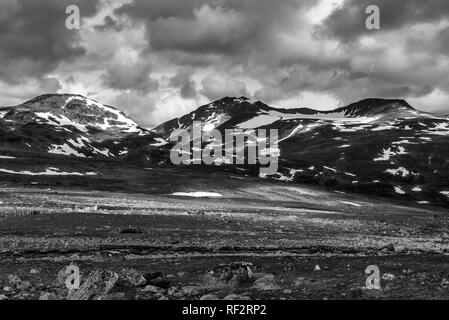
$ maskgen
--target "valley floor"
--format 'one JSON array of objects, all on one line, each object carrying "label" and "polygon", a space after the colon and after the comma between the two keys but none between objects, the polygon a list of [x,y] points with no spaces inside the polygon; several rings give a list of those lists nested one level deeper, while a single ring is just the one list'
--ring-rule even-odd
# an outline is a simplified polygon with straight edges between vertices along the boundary
[{"label": "valley floor", "polygon": [[[416,298],[445,299],[449,297],[449,216],[445,209],[410,207],[405,203],[389,203],[381,199],[328,191],[289,184],[273,183],[256,179],[251,181],[235,179],[230,183],[215,176],[207,181],[178,185],[174,188],[142,193],[115,190],[107,191],[83,190],[79,188],[5,185],[0,191],[0,299],[61,299],[67,297],[68,291],[61,283],[61,270],[73,262],[81,269],[81,282],[95,278],[95,269],[106,283],[113,282],[104,271],[109,270],[121,275],[131,273],[146,280],[104,289],[82,287],[88,291],[95,291],[96,298],[113,299],[235,299],[329,299]],[[379,266],[382,278],[382,290],[365,290],[365,269],[371,265]],[[219,197],[191,198],[191,192],[206,192]],[[213,286],[210,277],[222,276]],[[174,192],[182,192],[187,196],[176,196]],[[233,274],[238,276],[241,281],[234,281]]]}]

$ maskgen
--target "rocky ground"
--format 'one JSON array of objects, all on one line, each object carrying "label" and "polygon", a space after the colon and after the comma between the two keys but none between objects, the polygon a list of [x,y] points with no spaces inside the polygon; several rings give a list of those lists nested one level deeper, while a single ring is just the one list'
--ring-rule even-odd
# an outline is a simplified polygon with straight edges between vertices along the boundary
[{"label": "rocky ground", "polygon": [[[262,180],[248,181],[235,180],[231,188],[215,179],[214,192],[221,194],[220,198],[191,198],[172,195],[98,191],[85,191],[71,188],[5,187],[0,190],[0,299],[199,299],[417,299],[446,299],[449,295],[449,246],[448,215],[444,209],[410,206],[405,203],[389,203],[384,200],[287,184],[270,183]],[[382,290],[367,290],[365,269],[371,265],[379,266]],[[68,265],[79,267],[81,287],[77,290],[69,290],[66,285]],[[204,185],[191,183],[180,192],[206,191]]]}]

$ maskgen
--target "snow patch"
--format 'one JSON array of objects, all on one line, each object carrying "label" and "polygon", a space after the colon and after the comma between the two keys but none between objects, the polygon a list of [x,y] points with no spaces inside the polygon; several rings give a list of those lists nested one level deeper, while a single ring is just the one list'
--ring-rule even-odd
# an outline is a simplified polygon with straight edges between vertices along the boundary
[{"label": "snow patch", "polygon": [[385,171],[385,172],[395,176],[399,176],[406,177],[410,175],[410,174],[415,175],[416,175],[415,173],[411,172],[405,168],[401,167],[397,169],[389,169]]},{"label": "snow patch", "polygon": [[209,197],[223,197],[223,195],[218,193],[204,192],[187,192],[189,193],[181,192],[177,192],[172,194],[174,196],[192,197],[196,198]]},{"label": "snow patch", "polygon": [[361,207],[362,205],[346,201],[339,201],[342,203],[347,204],[352,206]]},{"label": "snow patch", "polygon": [[163,146],[168,144],[168,142],[161,138],[155,138],[155,139],[157,142],[150,145],[153,146],[158,147]]},{"label": "snow patch", "polygon": [[397,186],[395,187],[394,188],[395,192],[402,195],[406,194],[406,192],[402,190],[402,188],[398,186]]},{"label": "snow patch", "polygon": [[293,136],[302,129],[303,129],[303,125],[301,124],[302,125],[298,125],[289,135],[282,139],[277,142],[279,143],[292,137]]},{"label": "snow patch", "polygon": [[337,170],[333,168],[325,166],[323,166],[323,168],[331,171],[335,173],[337,173]]},{"label": "snow patch", "polygon": [[288,182],[292,182],[294,179],[297,173],[301,173],[305,171],[301,169],[290,169],[286,168],[289,170],[289,176],[284,176],[283,174],[279,173],[276,174],[280,177],[278,178],[274,178],[275,180]]},{"label": "snow patch", "polygon": [[230,117],[226,114],[221,114],[213,112],[204,122],[203,120],[204,125],[203,127],[203,131],[207,132],[211,131],[230,119]]},{"label": "snow patch", "polygon": [[[357,117],[351,118],[346,116],[344,112],[332,112],[330,113],[318,112],[314,114],[292,113],[285,113],[278,111],[271,110],[269,111],[264,111],[260,113],[255,117],[249,120],[238,125],[239,128],[244,129],[256,128],[272,124],[277,121],[282,120],[297,120],[306,119],[321,120],[330,121],[334,122],[336,126],[342,126],[346,123],[360,123],[360,124],[373,122],[379,118],[377,117]],[[358,129],[341,129],[346,130],[356,131]]]},{"label": "snow patch", "polygon": [[40,172],[20,171],[16,171],[4,169],[0,169],[1,174],[2,173],[13,174],[21,175],[42,176],[53,176],[57,175],[64,176],[96,176],[97,174],[98,173],[90,172],[83,173],[73,172],[62,172],[58,170],[60,169],[54,168],[47,168],[45,172]]},{"label": "snow patch", "polygon": [[383,154],[381,154],[379,158],[375,158],[374,161],[378,162],[379,161],[389,161],[391,157],[398,155],[404,155],[408,154],[408,153],[404,147],[397,147],[397,151],[392,151],[391,148],[385,149],[383,149]]},{"label": "snow patch", "polygon": [[48,153],[55,154],[64,155],[68,156],[73,155],[77,157],[81,157],[83,158],[87,157],[85,155],[80,153],[76,150],[66,143],[67,144],[59,145],[51,145],[50,150],[49,148]]}]

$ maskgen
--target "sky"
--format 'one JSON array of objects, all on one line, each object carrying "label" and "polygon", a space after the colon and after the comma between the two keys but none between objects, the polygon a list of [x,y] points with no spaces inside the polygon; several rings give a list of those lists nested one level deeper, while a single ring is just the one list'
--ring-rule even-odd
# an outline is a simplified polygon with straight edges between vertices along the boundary
[{"label": "sky", "polygon": [[[227,96],[243,96],[282,108],[308,107],[323,110],[328,110],[367,98],[403,98],[416,108],[431,112],[449,114],[449,1],[444,0],[149,0],[0,0],[0,106],[16,105],[44,93],[65,93],[80,94],[120,109],[142,125],[150,127],[192,111],[202,105]],[[70,5],[78,5],[81,15],[80,30],[66,29],[66,7]],[[364,11],[368,5],[377,5],[380,10],[380,30],[367,30],[365,23],[369,15]]]}]

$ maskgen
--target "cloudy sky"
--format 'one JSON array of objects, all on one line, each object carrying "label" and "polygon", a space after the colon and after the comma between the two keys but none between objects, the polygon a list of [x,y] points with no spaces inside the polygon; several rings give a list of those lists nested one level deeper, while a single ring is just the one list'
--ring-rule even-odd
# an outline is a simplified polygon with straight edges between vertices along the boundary
[{"label": "cloudy sky", "polygon": [[[0,105],[14,105],[44,93],[77,93],[120,108],[143,125],[150,126],[186,113],[205,103],[227,96],[245,96],[278,107],[311,107],[319,109],[329,109],[368,97],[403,98],[419,109],[441,113],[449,113],[449,0],[155,0],[0,0]],[[79,5],[82,21],[80,30],[69,30],[65,27],[66,7],[73,4]],[[378,5],[381,11],[381,30],[366,30],[366,7],[372,4]]]}]

